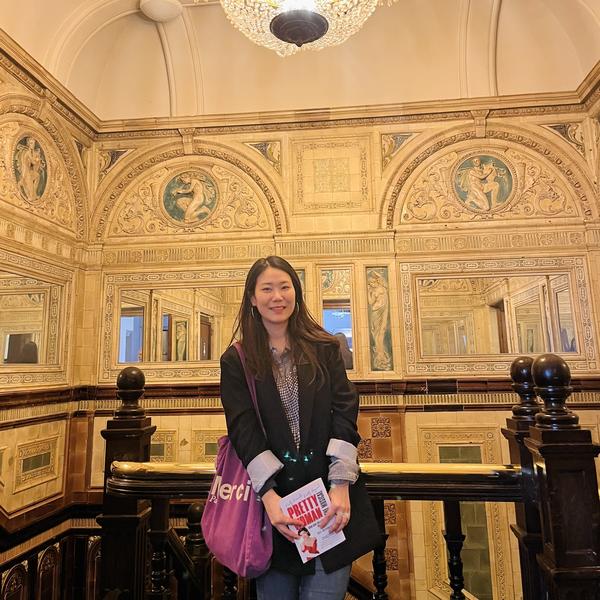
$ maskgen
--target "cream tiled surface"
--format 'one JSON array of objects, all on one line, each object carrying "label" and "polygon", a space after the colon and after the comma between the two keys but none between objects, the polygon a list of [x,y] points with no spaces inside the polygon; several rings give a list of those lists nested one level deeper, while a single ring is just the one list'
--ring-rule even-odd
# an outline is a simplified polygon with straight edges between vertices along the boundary
[{"label": "cream tiled surface", "polygon": [[[3,431],[2,436],[4,450],[2,454],[2,477],[4,485],[0,485],[0,506],[8,515],[13,515],[25,509],[38,505],[45,500],[62,495],[66,481],[66,441],[67,421],[54,421],[37,425],[27,425]],[[24,459],[32,459],[37,455],[41,455],[49,453],[47,466],[25,471]]]},{"label": "cream tiled surface", "polygon": [[[594,154],[596,126],[593,115],[550,108],[540,96],[539,110],[508,109],[490,121],[486,137],[478,137],[486,123],[469,118],[454,105],[452,112],[428,112],[422,107],[413,114],[370,116],[367,109],[352,111],[355,120],[315,124],[301,121],[263,128],[260,118],[251,129],[210,129],[206,137],[194,134],[192,119],[183,157],[180,131],[155,128],[140,136],[122,124],[98,141],[72,115],[49,108],[47,123],[19,113],[3,113],[0,126],[6,128],[6,153],[20,131],[39,138],[55,168],[49,186],[61,175],[74,225],[62,223],[59,215],[19,200],[12,171],[4,170],[0,179],[12,191],[0,200],[4,208],[0,239],[15,270],[61,280],[65,290],[60,326],[64,341],[56,374],[35,366],[33,376],[16,375],[0,381],[7,387],[112,384],[118,372],[114,340],[119,290],[183,284],[194,273],[201,284],[223,281],[239,284],[255,257],[279,251],[306,271],[308,305],[319,316],[318,268],[332,259],[352,266],[353,319],[356,362],[353,378],[378,380],[417,377],[505,376],[510,361],[501,356],[429,361],[420,351],[415,278],[468,274],[502,276],[524,269],[526,273],[567,272],[579,286],[573,296],[581,323],[578,333],[584,352],[570,358],[571,368],[579,375],[600,373],[597,332],[600,315],[595,298],[599,291],[600,221],[595,183],[599,168]],[[182,169],[198,167],[218,177],[223,202],[229,201],[225,181],[235,181],[248,203],[239,214],[232,200],[229,218],[183,227],[165,219],[158,195],[164,181]],[[514,173],[541,173],[535,183],[515,174],[514,189],[518,199],[505,209],[482,215],[461,205],[448,175],[465,156],[490,153],[515,166]],[[386,267],[389,275],[389,310],[394,367],[390,372],[371,371],[369,361],[370,334],[364,268]],[[218,381],[218,365],[193,364],[188,370],[172,364],[145,365],[149,383]],[[243,144],[260,142],[264,136],[280,145],[279,176],[265,157]],[[387,165],[382,166],[383,134],[410,134]],[[34,105],[39,101],[38,93],[8,76],[12,84],[5,89]],[[571,126],[590,153],[582,158],[578,145],[550,127],[558,122]],[[62,140],[73,136],[88,148],[85,161]],[[128,150],[107,168],[100,159],[123,148]],[[321,159],[326,167],[317,186],[313,166]],[[548,189],[558,190],[555,204],[548,200]],[[589,86],[597,85],[600,76],[592,75]],[[302,198],[296,193],[303,176]],[[143,211],[137,198],[146,199]]]}]

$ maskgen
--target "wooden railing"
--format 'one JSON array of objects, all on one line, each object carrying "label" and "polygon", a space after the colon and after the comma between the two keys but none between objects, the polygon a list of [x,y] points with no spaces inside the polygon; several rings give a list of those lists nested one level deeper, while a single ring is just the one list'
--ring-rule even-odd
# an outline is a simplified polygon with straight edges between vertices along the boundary
[{"label": "wooden railing", "polygon": [[[384,533],[383,500],[439,500],[443,502],[451,600],[464,600],[461,550],[465,538],[461,530],[460,501],[514,502],[516,507],[516,523],[511,527],[518,539],[524,600],[600,600],[600,505],[594,460],[600,447],[592,442],[590,432],[580,428],[577,416],[564,405],[571,392],[569,368],[559,356],[544,354],[535,360],[523,356],[514,361],[511,371],[513,387],[519,398],[503,432],[508,441],[513,465],[360,463],[380,526]],[[188,534],[184,542],[169,528],[169,506],[171,499],[196,500],[207,496],[213,473],[213,464],[148,463],[150,438],[154,429],[137,402],[143,391],[143,374],[136,368],[127,368],[119,375],[118,388],[123,404],[102,434],[107,440],[105,513],[98,519],[103,528],[102,555],[102,588],[107,598],[188,599],[193,587],[197,597],[211,598],[215,589],[210,579],[210,557],[199,528],[201,505],[191,504]],[[373,552],[373,593],[363,594],[378,600],[386,599],[385,545]],[[225,569],[221,598],[236,598],[238,582],[233,574]],[[148,531],[152,549],[150,572],[143,558]],[[174,582],[176,578],[186,581],[186,591]],[[178,578],[170,576],[174,569],[180,569]]]}]

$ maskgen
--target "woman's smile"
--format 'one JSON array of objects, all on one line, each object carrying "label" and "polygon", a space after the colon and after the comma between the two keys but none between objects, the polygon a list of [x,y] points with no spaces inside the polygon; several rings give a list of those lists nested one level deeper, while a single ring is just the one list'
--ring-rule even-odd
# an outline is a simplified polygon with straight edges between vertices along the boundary
[{"label": "woman's smile", "polygon": [[257,279],[254,294],[251,299],[252,305],[262,318],[263,324],[268,331],[269,326],[277,326],[286,325],[294,310],[296,299],[295,291],[290,277],[285,271],[268,266]]}]

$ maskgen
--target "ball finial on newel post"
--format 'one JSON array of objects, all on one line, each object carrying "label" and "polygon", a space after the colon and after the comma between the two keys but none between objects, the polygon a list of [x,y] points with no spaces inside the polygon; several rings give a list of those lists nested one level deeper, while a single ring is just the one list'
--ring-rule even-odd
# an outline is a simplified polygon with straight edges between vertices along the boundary
[{"label": "ball finial on newel post", "polygon": [[532,374],[535,385],[535,391],[544,403],[544,408],[536,416],[536,424],[539,428],[556,430],[569,429],[579,429],[578,416],[568,409],[565,404],[572,391],[570,384],[571,378],[570,369],[562,357],[551,353],[538,356],[534,361],[532,367]]},{"label": "ball finial on newel post", "polygon": [[535,415],[541,410],[541,406],[536,400],[536,394],[534,388],[534,382],[532,372],[533,358],[528,356],[519,356],[512,362],[510,370],[510,376],[513,382],[511,386],[514,391],[519,395],[521,402],[511,408],[513,415],[516,420],[533,422]]},{"label": "ball finial on newel post", "polygon": [[117,378],[117,395],[121,402],[121,406],[115,411],[115,419],[142,417],[145,415],[144,409],[139,405],[139,400],[144,393],[145,377],[141,369],[134,367],[127,367],[121,370]]}]

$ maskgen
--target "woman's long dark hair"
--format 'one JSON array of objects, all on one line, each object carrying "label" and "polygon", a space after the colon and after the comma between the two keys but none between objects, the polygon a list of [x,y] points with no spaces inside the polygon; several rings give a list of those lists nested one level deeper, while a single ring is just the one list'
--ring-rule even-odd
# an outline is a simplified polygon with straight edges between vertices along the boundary
[{"label": "woman's long dark hair", "polygon": [[296,305],[288,323],[288,337],[295,363],[308,363],[312,372],[312,379],[319,378],[323,373],[316,352],[315,342],[323,342],[336,343],[337,341],[318,324],[309,312],[304,301],[300,281],[296,272],[286,260],[277,256],[270,256],[256,260],[250,269],[246,278],[242,302],[235,322],[232,340],[236,338],[240,339],[246,358],[246,362],[251,372],[258,378],[263,378],[273,369],[274,363],[268,340],[268,335],[258,311],[252,307],[251,299],[255,294],[257,279],[267,268],[272,267],[285,272],[290,276],[295,292]]}]

